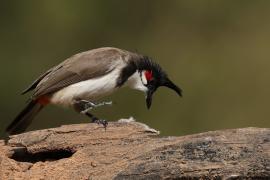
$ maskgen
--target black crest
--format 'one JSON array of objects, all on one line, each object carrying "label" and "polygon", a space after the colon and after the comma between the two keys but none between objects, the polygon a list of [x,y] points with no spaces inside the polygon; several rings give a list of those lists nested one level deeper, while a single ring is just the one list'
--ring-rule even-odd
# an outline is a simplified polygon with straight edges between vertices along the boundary
[{"label": "black crest", "polygon": [[136,66],[139,71],[147,70],[152,71],[154,76],[156,80],[157,82],[158,80],[158,85],[162,85],[166,78],[167,78],[167,74],[160,66],[160,65],[155,62],[150,58],[147,56],[143,56],[141,60],[137,62]]}]

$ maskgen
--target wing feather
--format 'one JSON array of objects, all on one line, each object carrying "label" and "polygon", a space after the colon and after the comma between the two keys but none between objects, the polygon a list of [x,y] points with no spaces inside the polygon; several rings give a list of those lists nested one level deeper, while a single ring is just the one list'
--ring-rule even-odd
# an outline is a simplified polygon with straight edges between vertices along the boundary
[{"label": "wing feather", "polygon": [[99,48],[74,55],[52,69],[37,85],[32,96],[34,99],[39,97],[45,95],[55,92],[63,88],[76,83],[93,78],[97,78],[106,74],[110,72],[116,68],[119,63],[125,63],[124,58],[127,52],[116,48]]}]

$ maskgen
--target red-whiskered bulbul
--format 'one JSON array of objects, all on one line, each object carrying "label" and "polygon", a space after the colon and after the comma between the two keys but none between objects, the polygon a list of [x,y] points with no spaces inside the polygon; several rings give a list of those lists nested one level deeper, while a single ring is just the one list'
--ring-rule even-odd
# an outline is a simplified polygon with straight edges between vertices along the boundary
[{"label": "red-whiskered bulbul", "polygon": [[181,89],[174,84],[158,64],[152,61],[149,57],[117,48],[107,47],[91,50],[77,54],[67,59],[58,65],[50,69],[38,78],[25,90],[21,94],[25,94],[33,89],[33,93],[28,104],[7,128],[7,132],[10,134],[15,134],[23,132],[29,125],[32,121],[35,115],[45,106],[49,104],[54,104],[63,106],[72,107],[78,112],[85,114],[91,118],[93,122],[100,123],[107,127],[107,121],[98,119],[88,111],[91,109],[102,105],[111,104],[107,102],[96,104],[92,102],[96,100],[112,93],[121,87],[125,86],[145,92],[146,96],[146,104],[148,109],[150,108],[153,94],[159,86],[165,86],[174,90],[177,94],[181,96]]}]

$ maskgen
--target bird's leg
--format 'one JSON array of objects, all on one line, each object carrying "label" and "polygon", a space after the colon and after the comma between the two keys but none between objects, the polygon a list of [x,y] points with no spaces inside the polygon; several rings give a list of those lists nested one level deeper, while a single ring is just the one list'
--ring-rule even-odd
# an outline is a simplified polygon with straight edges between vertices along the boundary
[{"label": "bird's leg", "polygon": [[106,126],[107,128],[108,122],[106,120],[100,119],[96,117],[92,114],[88,112],[86,112],[85,115],[86,115],[92,119],[92,123],[102,124],[106,131]]},{"label": "bird's leg", "polygon": [[86,115],[91,118],[93,123],[102,124],[104,126],[105,130],[108,124],[106,120],[102,120],[94,116],[94,115],[88,112],[94,108],[95,108],[106,105],[111,105],[112,103],[111,101],[109,102],[94,103],[86,100],[76,100],[73,104],[74,109],[78,112]]}]

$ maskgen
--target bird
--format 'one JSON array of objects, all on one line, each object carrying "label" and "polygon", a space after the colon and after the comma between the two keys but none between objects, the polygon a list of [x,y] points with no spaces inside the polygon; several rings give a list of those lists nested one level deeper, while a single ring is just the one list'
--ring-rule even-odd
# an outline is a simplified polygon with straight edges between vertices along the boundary
[{"label": "bird", "polygon": [[113,93],[123,87],[127,87],[144,92],[145,94],[146,105],[148,109],[151,107],[153,94],[159,87],[163,86],[172,89],[180,96],[182,96],[182,90],[170,80],[166,72],[162,69],[160,65],[153,61],[150,57],[118,48],[110,47],[101,47],[76,54],[65,60],[61,63],[53,67],[41,75],[29,86],[21,93],[24,94],[33,91],[25,108],[20,112],[6,129],[6,132],[11,135],[24,132],[31,123],[36,115],[46,106],[50,104],[71,108],[73,108],[76,112],[84,114],[91,118],[93,123],[102,124],[106,129],[108,122],[93,115],[90,110],[97,107],[111,104],[111,102],[103,102],[97,103],[97,100]]}]

